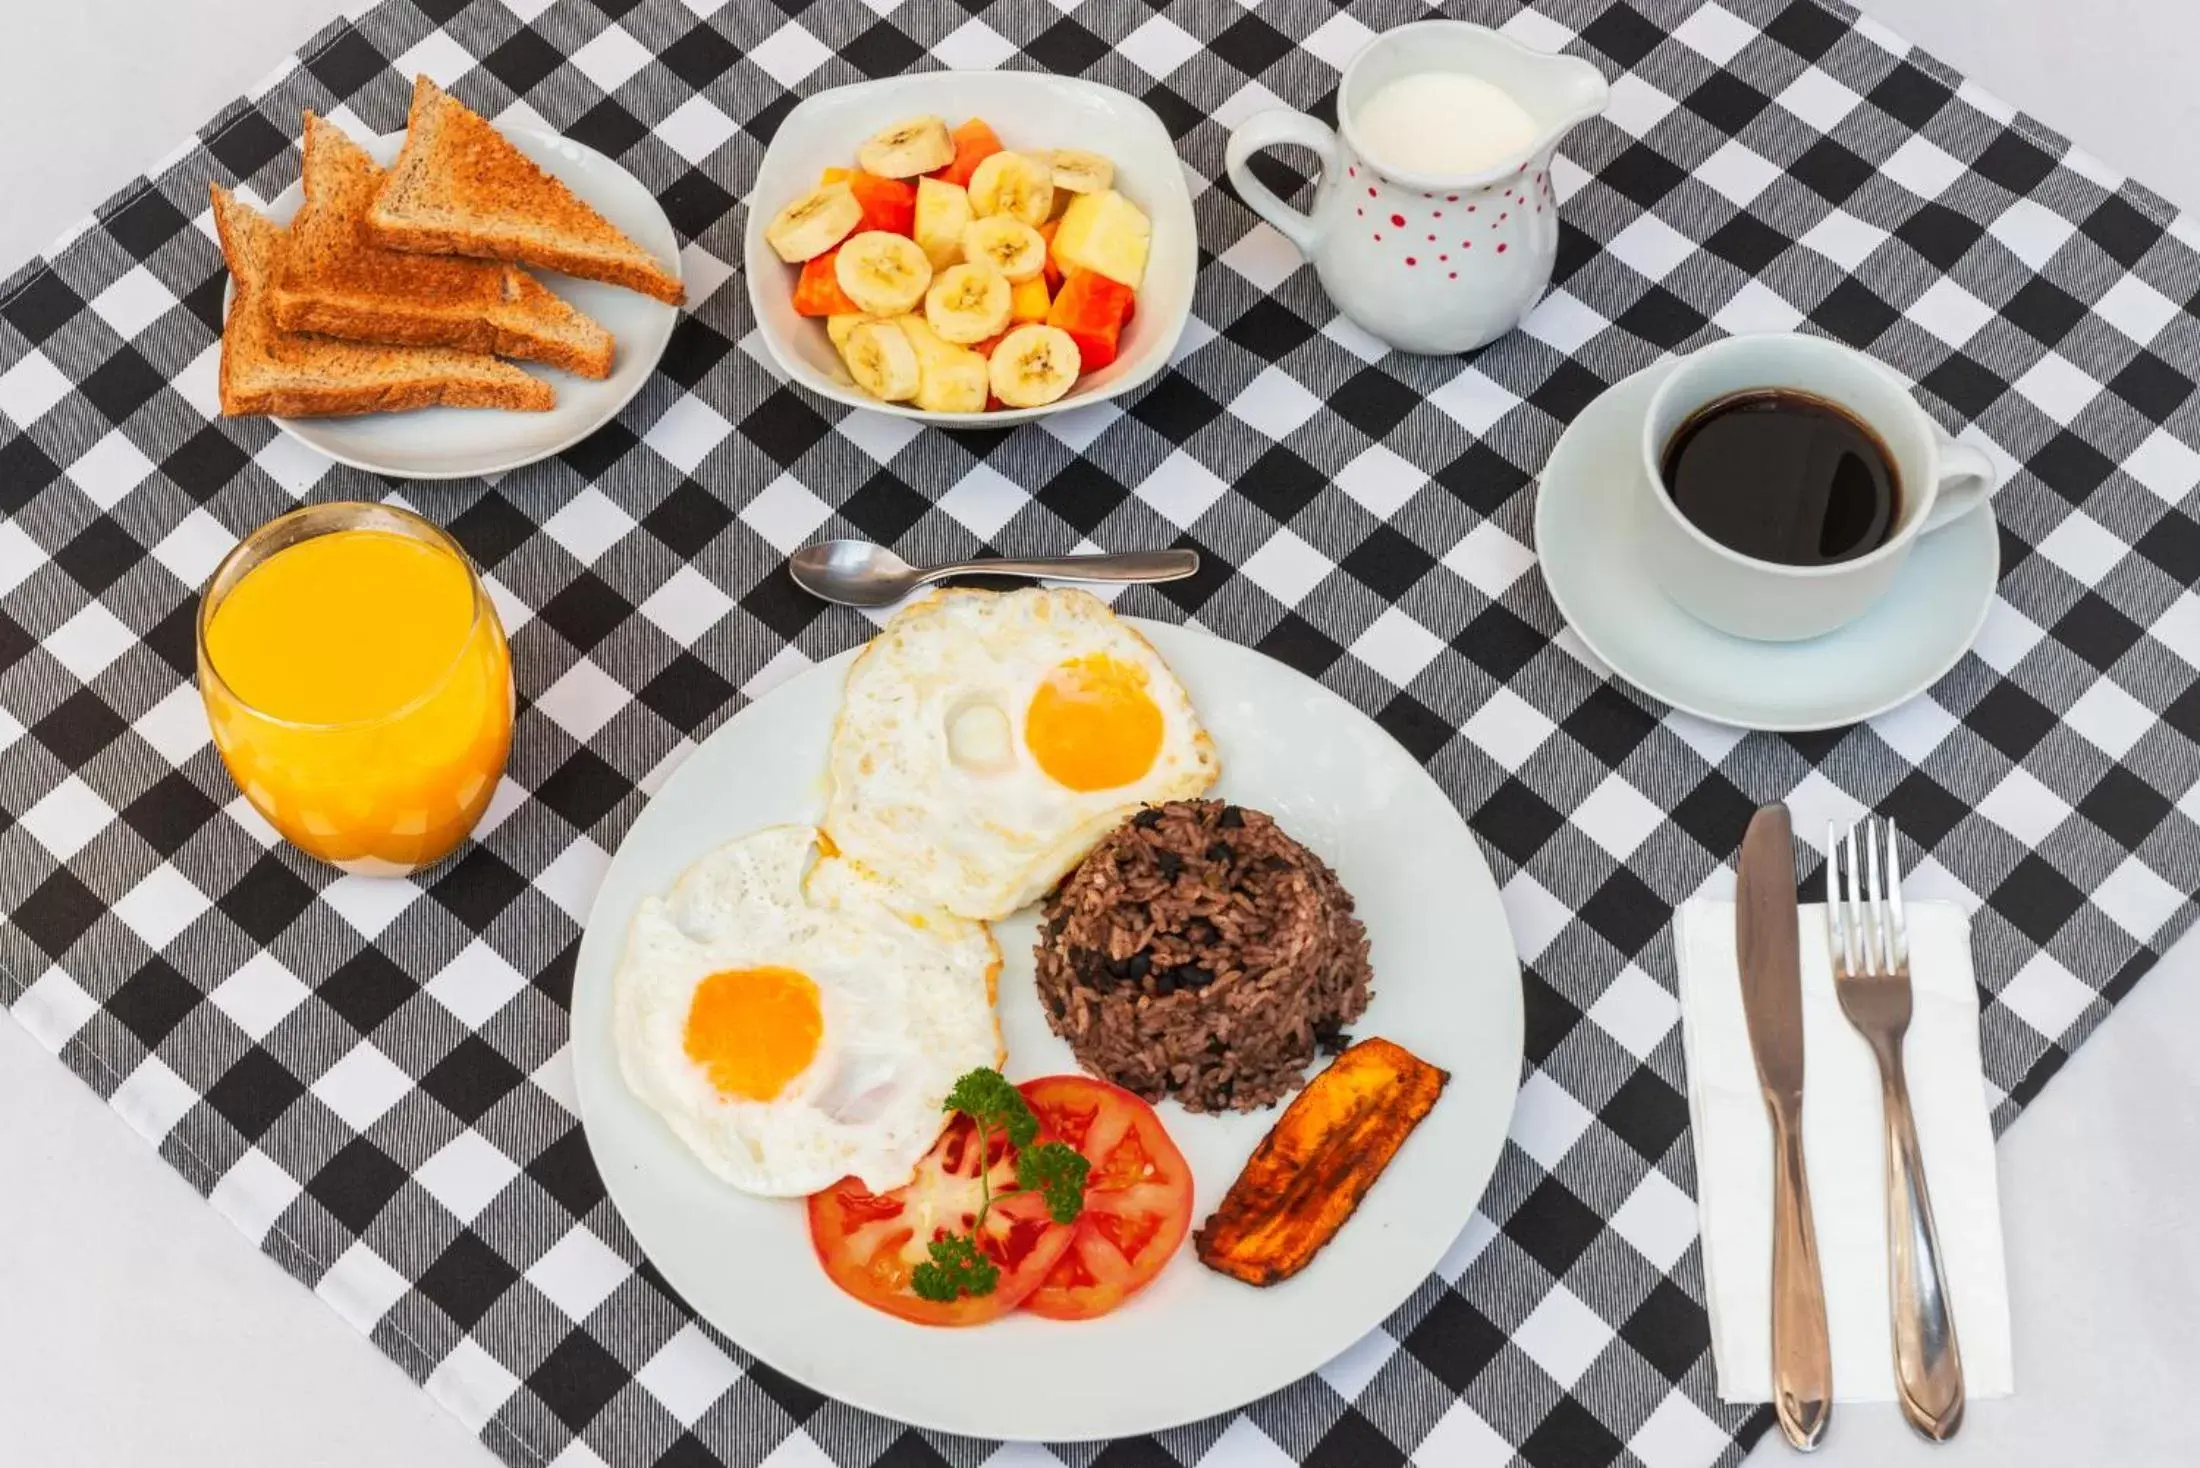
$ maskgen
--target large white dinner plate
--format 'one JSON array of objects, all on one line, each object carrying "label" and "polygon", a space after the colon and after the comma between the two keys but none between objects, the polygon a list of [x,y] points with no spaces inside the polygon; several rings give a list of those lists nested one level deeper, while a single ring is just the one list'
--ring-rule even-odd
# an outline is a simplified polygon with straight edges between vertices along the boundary
[{"label": "large white dinner plate", "polygon": [[[661,358],[678,317],[678,309],[632,290],[546,271],[534,271],[544,285],[614,334],[613,373],[599,382],[530,362],[515,364],[556,387],[557,404],[544,413],[442,407],[345,417],[273,418],[276,427],[336,461],[378,473],[418,480],[498,474],[561,452],[607,423],[640,390]],[[567,137],[534,129],[508,128],[500,130],[522,153],[562,182],[678,277],[682,271],[677,234],[647,186],[612,159]],[[287,226],[302,201],[301,184],[294,182],[267,205],[267,216]],[[357,141],[385,168],[395,161],[405,136],[401,133]]]},{"label": "large white dinner plate", "polygon": [[[1207,1270],[1186,1246],[1145,1292],[1106,1318],[1073,1324],[1020,1315],[962,1331],[915,1326],[867,1308],[833,1287],[815,1261],[800,1201],[751,1198],[717,1181],[622,1083],[612,1041],[612,979],[636,905],[718,844],[768,823],[815,820],[823,805],[827,740],[849,654],[798,676],[729,721],[687,758],[641,814],[608,870],[582,940],[573,993],[574,1056],[584,1131],[615,1205],[661,1273],[707,1320],[776,1369],[840,1400],[920,1426],[979,1437],[1067,1441],[1140,1434],[1226,1411],[1302,1377],[1360,1339],[1425,1279],[1466,1226],[1503,1145],[1521,1067],[1523,1014],[1517,962],[1498,892],[1475,840],[1440,787],[1382,728],[1328,690],[1266,656],[1191,630],[1139,622],[1193,694],[1224,762],[1220,795],[1267,811],[1333,866],[1356,899],[1373,941],[1374,999],[1353,1033],[1389,1037],[1452,1073],[1448,1089],[1337,1237],[1300,1276],[1262,1291]],[[1028,913],[996,927],[1005,957],[999,1001],[1012,1079],[1077,1070],[1067,1046],[1050,1033],[1033,989],[1034,918]],[[1210,1213],[1278,1112],[1196,1117],[1169,1101],[1160,1112],[1195,1173],[1198,1219]]]}]

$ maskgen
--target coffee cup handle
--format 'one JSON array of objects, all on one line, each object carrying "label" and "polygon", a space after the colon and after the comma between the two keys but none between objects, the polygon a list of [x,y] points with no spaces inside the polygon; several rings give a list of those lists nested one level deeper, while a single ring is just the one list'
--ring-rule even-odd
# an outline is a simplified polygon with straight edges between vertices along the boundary
[{"label": "coffee cup handle", "polygon": [[1337,136],[1331,128],[1311,116],[1293,111],[1277,109],[1257,113],[1240,124],[1228,139],[1225,158],[1227,174],[1243,200],[1254,212],[1284,235],[1302,255],[1311,258],[1319,247],[1321,229],[1312,217],[1289,206],[1252,174],[1249,165],[1252,155],[1268,147],[1292,145],[1307,147],[1319,156],[1323,172],[1322,187],[1329,186],[1340,166]]},{"label": "coffee cup handle", "polygon": [[1957,520],[1987,501],[1996,486],[1998,470],[1990,456],[1975,446],[1958,441],[1944,434],[1936,434],[1941,476],[1933,508],[1919,534],[1930,534]]}]

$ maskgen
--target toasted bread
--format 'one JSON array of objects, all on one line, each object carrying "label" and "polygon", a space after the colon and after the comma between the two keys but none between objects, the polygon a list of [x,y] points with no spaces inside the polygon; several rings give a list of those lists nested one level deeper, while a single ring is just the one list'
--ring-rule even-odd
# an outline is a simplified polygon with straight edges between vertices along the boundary
[{"label": "toasted bread", "polygon": [[404,410],[437,405],[547,411],[556,404],[552,386],[495,357],[434,347],[368,345],[324,336],[284,332],[274,321],[269,299],[271,282],[280,276],[288,240],[283,230],[215,184],[210,190],[220,243],[233,278],[234,294],[224,327],[220,372],[220,396],[224,414],[341,415]]},{"label": "toasted bread", "polygon": [[562,184],[531,161],[482,118],[423,76],[417,78],[405,144],[367,218],[373,238],[388,249],[425,254],[471,256],[511,261],[622,286],[678,306],[685,298],[680,279]]},{"label": "toasted bread", "polygon": [[591,378],[605,378],[612,368],[613,340],[608,332],[514,265],[476,259],[401,253],[376,246],[366,236],[365,216],[385,177],[384,170],[339,128],[309,111],[305,115],[303,204],[289,228],[284,267],[270,298],[280,328],[384,343],[443,346],[538,361]]}]

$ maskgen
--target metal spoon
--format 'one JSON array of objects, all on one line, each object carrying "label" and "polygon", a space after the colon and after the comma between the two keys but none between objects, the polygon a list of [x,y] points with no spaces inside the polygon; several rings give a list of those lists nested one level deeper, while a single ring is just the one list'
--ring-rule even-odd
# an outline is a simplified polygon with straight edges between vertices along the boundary
[{"label": "metal spoon", "polygon": [[1103,583],[1149,584],[1185,578],[1198,572],[1199,553],[1186,549],[1116,554],[1097,554],[1021,559],[989,559],[928,568],[914,567],[884,547],[857,540],[835,540],[802,548],[789,559],[790,575],[798,585],[821,599],[849,606],[868,607],[891,605],[923,586],[948,577],[971,574],[1035,577]]}]

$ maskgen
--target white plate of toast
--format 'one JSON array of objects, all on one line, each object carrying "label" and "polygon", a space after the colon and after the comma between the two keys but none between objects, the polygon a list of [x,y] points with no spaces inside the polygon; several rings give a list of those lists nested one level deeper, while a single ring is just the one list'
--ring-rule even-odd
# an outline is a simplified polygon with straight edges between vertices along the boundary
[{"label": "white plate of toast", "polygon": [[361,140],[308,113],[302,177],[259,212],[215,188],[216,224],[231,271],[221,381],[224,413],[268,413],[280,429],[337,461],[393,477],[420,479],[494,475],[560,452],[608,422],[646,382],[669,341],[682,295],[677,234],[642,182],[606,156],[555,133],[496,129],[423,78],[417,86],[408,133]]}]

